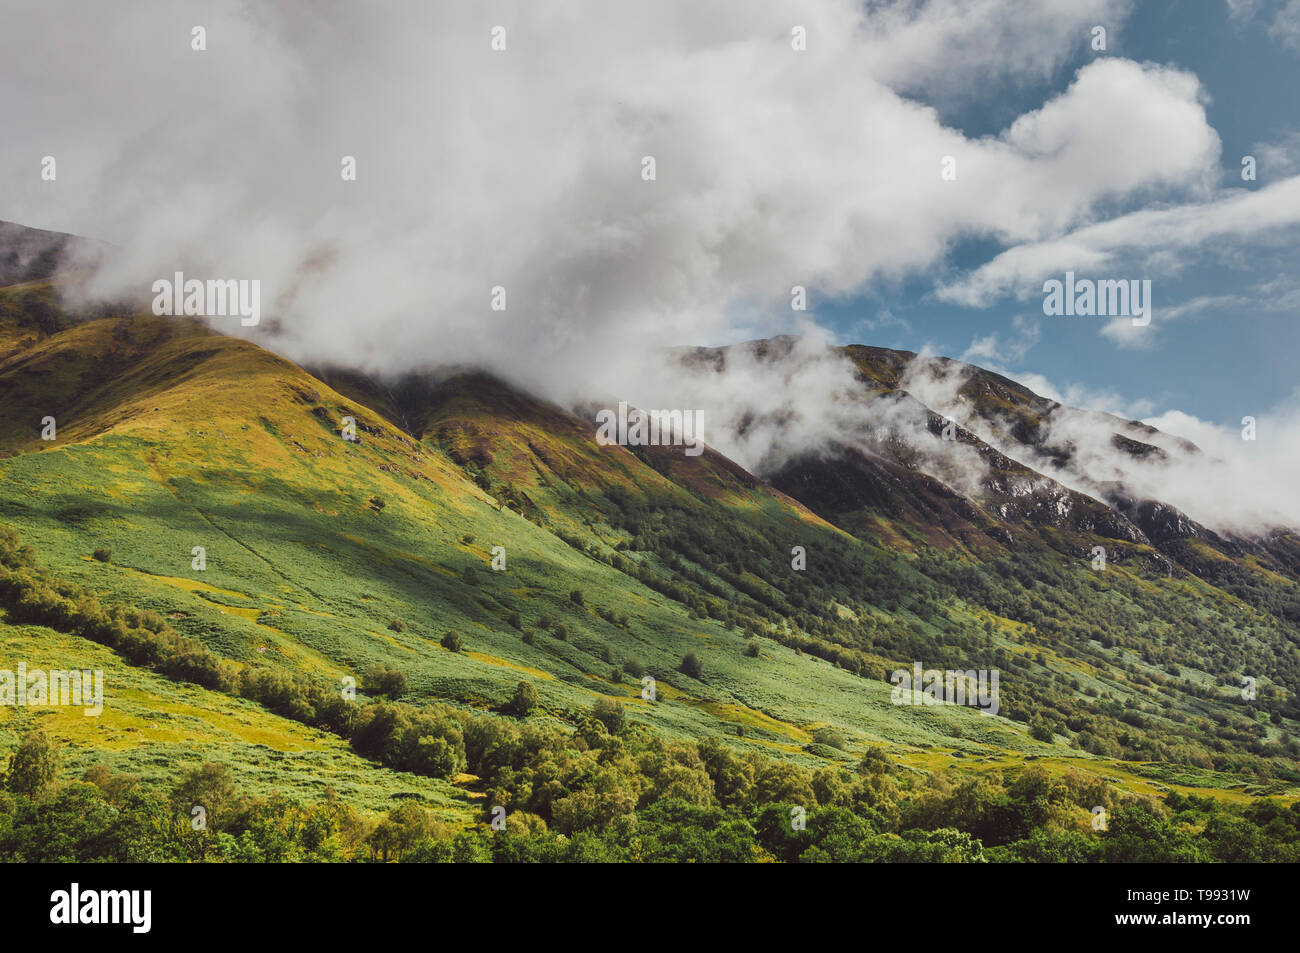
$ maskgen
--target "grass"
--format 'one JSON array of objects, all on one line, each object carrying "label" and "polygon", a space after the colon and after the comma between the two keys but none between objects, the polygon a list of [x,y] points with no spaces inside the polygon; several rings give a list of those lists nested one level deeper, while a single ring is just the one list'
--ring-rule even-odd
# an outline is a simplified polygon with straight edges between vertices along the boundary
[{"label": "grass", "polygon": [[[15,415],[56,415],[60,440],[45,445],[18,426],[0,465],[0,520],[14,525],[55,572],[113,600],[157,611],[221,655],[341,679],[378,662],[398,668],[409,678],[407,701],[499,708],[522,679],[534,682],[541,718],[563,718],[608,695],[624,700],[629,719],[674,740],[724,736],[732,744],[818,767],[833,761],[806,750],[812,726],[832,726],[849,739],[851,754],[880,742],[918,769],[950,765],[957,750],[974,771],[1019,765],[1032,755],[1053,768],[1098,770],[1137,790],[1154,781],[1114,762],[1033,740],[1021,724],[959,708],[894,707],[888,683],[862,677],[765,638],[758,658],[745,657],[745,633],[690,616],[685,607],[559,539],[551,528],[577,533],[598,552],[608,552],[621,536],[599,522],[589,495],[613,485],[726,501],[747,519],[774,521],[799,533],[844,534],[768,490],[748,490],[720,466],[684,485],[643,466],[624,450],[597,458],[579,436],[465,402],[447,404],[417,442],[356,401],[250,344],[144,318],[126,340],[115,320],[85,324],[27,349],[23,374],[7,378]],[[465,795],[452,786],[388,772],[352,755],[343,742],[280,719],[239,700],[175,684],[118,663],[103,649],[43,629],[0,627],[3,657],[102,668],[112,676],[109,706],[101,720],[66,712],[0,711],[0,750],[13,746],[17,728],[38,719],[67,747],[66,771],[74,773],[99,760],[154,778],[202,759],[227,761],[250,790],[320,794],[327,785],[371,812],[405,794],[418,795],[451,816],[464,816]],[[609,684],[610,667],[628,660],[640,662],[658,681],[658,701],[642,701],[638,680]],[[499,499],[477,486],[457,457],[490,459]],[[999,645],[1030,655],[1019,625],[996,617]],[[88,356],[113,348],[123,372],[101,381]],[[1048,665],[1094,683],[1089,665],[1051,652]],[[505,505],[506,480],[531,501],[535,523]],[[364,423],[357,446],[341,440],[334,428],[345,413]],[[687,651],[700,655],[705,671],[698,681],[675,671]],[[464,651],[448,652],[437,644],[449,629],[463,634]],[[543,615],[570,629],[565,642],[540,628]],[[1197,778],[1198,790],[1242,796],[1211,778]],[[490,570],[492,547],[506,547],[508,571]],[[627,614],[626,626],[607,623],[597,608]],[[206,549],[206,571],[191,569],[193,547]],[[110,564],[90,558],[99,545],[112,546]],[[506,620],[516,611],[533,644]],[[367,505],[374,494],[387,501],[381,513]],[[585,607],[567,598],[573,588],[584,592]],[[404,633],[387,628],[393,618],[406,620]]]},{"label": "grass", "polygon": [[270,713],[252,702],[178,682],[126,664],[108,648],[40,626],[10,625],[0,619],[0,656],[9,667],[25,661],[28,670],[78,669],[104,672],[104,707],[100,716],[87,716],[79,706],[0,707],[0,753],[8,755],[25,729],[38,725],[61,744],[61,776],[73,781],[96,763],[143,777],[146,783],[166,782],[208,760],[229,765],[241,789],[262,797],[277,794],[310,803],[323,800],[328,789],[361,811],[378,817],[402,798],[415,797],[446,820],[469,824],[473,816],[466,793],[447,782],[421,778],[379,767],[354,754],[343,740]]}]

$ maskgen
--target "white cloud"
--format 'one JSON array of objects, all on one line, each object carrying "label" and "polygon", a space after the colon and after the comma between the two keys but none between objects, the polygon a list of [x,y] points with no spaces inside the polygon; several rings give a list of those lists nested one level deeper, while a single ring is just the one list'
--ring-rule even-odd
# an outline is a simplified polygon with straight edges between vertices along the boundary
[{"label": "white cloud", "polygon": [[1226,0],[1230,19],[1242,21],[1249,21],[1254,17],[1262,0]]},{"label": "white cloud", "polygon": [[1257,174],[1267,181],[1294,175],[1300,171],[1300,130],[1296,130],[1274,141],[1256,143],[1251,152],[1257,158]]},{"label": "white cloud", "polygon": [[[933,267],[963,235],[1033,242],[1085,220],[1102,204],[1130,194],[1198,189],[1218,153],[1192,76],[1110,57],[1087,64],[1067,90],[992,139],[969,139],[895,88],[924,86],[936,61],[960,75],[1036,76],[1062,62],[1096,20],[1120,17],[1121,3],[909,3],[864,9],[850,0],[808,6],[728,0],[704,9],[684,0],[604,14],[598,4],[505,3],[488,13],[457,3],[332,4],[326,21],[293,7],[251,7],[232,3],[82,4],[71,18],[63,7],[27,6],[8,19],[0,52],[15,83],[34,92],[12,102],[0,172],[13,185],[0,216],[117,240],[128,252],[100,289],[143,289],[171,271],[262,279],[264,312],[280,333],[267,343],[297,359],[397,370],[443,361],[477,361],[555,394],[580,383],[617,384],[652,347],[735,338],[735,331],[789,327],[792,284],[834,296]],[[59,183],[39,182],[34,156],[59,155]],[[489,29],[507,25],[507,52],[489,50]],[[193,23],[207,26],[207,52],[189,49]],[[341,182],[339,161],[356,155],[358,181]],[[507,287],[507,312],[487,307],[494,285]],[[940,180],[940,158],[956,157],[958,181]],[[641,181],[641,157],[656,157],[658,181]],[[962,42],[975,15],[989,43]],[[795,24],[808,28],[808,50],[790,49]]]},{"label": "white cloud", "polygon": [[[27,4],[7,13],[0,55],[16,95],[6,100],[3,218],[115,240],[124,253],[97,288],[146,294],[153,279],[173,273],[261,279],[267,326],[250,332],[214,318],[220,330],[252,334],[290,357],[392,372],[454,362],[477,362],[560,400],[609,393],[649,406],[707,408],[716,444],[756,469],[815,446],[859,420],[848,363],[800,348],[771,368],[737,358],[726,381],[665,373],[653,356],[661,347],[789,328],[791,286],[841,296],[936,267],[956,241],[974,236],[1021,244],[945,291],[950,300],[982,303],[1064,264],[1079,270],[1109,264],[1118,249],[1141,245],[1180,261],[1183,249],[1291,224],[1300,216],[1300,179],[1283,180],[1251,194],[1208,197],[1221,149],[1193,75],[1108,54],[1079,69],[1065,89],[994,137],[968,138],[916,98],[1048,78],[1081,49],[1093,24],[1119,26],[1128,3],[1100,0],[761,3],[739,0],[621,5],[615,17],[599,2],[501,2],[490,10],[453,2],[322,3],[312,6],[148,0],[136,4]],[[971,354],[1014,363],[1032,346],[1032,324],[972,344]],[[1179,203],[1096,222],[1116,205]],[[47,153],[59,160],[58,182],[41,182],[36,170]],[[340,158],[356,156],[358,181],[341,181]],[[492,286],[507,287],[507,311],[489,310]],[[491,51],[489,30],[506,26],[507,52]],[[193,24],[207,28],[207,51],[189,48]],[[656,157],[657,181],[641,181],[642,156]],[[807,51],[790,49],[794,25],[807,28]],[[957,181],[939,178],[943,156],[956,159]]]},{"label": "white cloud", "polygon": [[[1191,254],[1208,246],[1248,239],[1300,225],[1300,175],[1268,185],[1256,191],[1231,190],[1211,200],[1156,209],[1142,209],[1099,223],[1084,226],[1057,238],[1019,245],[996,256],[993,260],[938,290],[939,299],[982,308],[1011,293],[1022,299],[1042,294],[1042,279],[1069,271],[1080,275],[1119,278],[1153,277],[1112,271],[1122,261],[1137,261],[1168,275],[1186,264]],[[1160,286],[1154,286],[1153,322],[1160,318]]]},{"label": "white cloud", "polygon": [[1285,6],[1278,11],[1268,29],[1269,36],[1290,49],[1300,51],[1300,0],[1288,0]]},{"label": "white cloud", "polygon": [[975,337],[959,360],[981,364],[987,367],[999,366],[1009,363],[1020,363],[1041,338],[1041,322],[1035,318],[1017,315],[1012,319],[1012,335],[1005,339],[996,333]]},{"label": "white cloud", "polygon": [[[1243,440],[1241,427],[1209,423],[1175,409],[1154,414],[1155,404],[1148,399],[1127,400],[1118,395],[1073,385],[1060,390],[1040,375],[998,371],[1044,397],[1062,403],[1043,418],[1042,447],[1069,450],[1069,461],[1062,467],[1059,456],[1022,444],[987,424],[957,393],[967,377],[967,370],[956,364],[936,373],[934,366],[918,360],[909,371],[904,385],[937,412],[948,415],[1006,455],[1085,494],[1104,499],[1107,483],[1118,484],[1135,499],[1153,499],[1170,504],[1211,529],[1251,536],[1277,528],[1300,526],[1300,496],[1295,493],[1295,479],[1300,470],[1300,387],[1274,408],[1245,408],[1241,414],[1256,417],[1257,440]],[[1166,455],[1139,458],[1115,446],[1115,434],[1159,447]],[[1158,429],[1156,434],[1131,424],[1134,420]],[[1190,452],[1184,441],[1191,441],[1201,452]]]},{"label": "white cloud", "polygon": [[873,14],[864,24],[876,76],[900,89],[974,96],[987,92],[990,81],[1048,79],[1071,55],[1089,46],[1091,27],[1102,24],[1112,35],[1127,16],[1132,5],[1128,0],[1080,0],[1026,3],[1021,0],[937,0],[891,3],[872,0],[868,5]]}]

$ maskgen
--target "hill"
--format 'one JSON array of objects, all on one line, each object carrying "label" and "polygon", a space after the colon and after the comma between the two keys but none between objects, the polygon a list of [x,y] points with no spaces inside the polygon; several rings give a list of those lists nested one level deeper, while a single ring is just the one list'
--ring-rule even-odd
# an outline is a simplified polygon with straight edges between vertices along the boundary
[{"label": "hill", "polygon": [[[61,775],[68,784],[97,764],[165,787],[218,760],[250,796],[340,800],[377,827],[387,807],[419,803],[447,831],[485,828],[493,805],[506,805],[524,837],[615,831],[632,816],[660,825],[681,800],[722,824],[752,824],[762,853],[780,855],[762,811],[790,803],[858,811],[881,839],[950,826],[999,849],[1028,838],[1024,812],[995,821],[997,797],[1037,778],[1058,788],[1051,830],[1088,832],[1091,806],[1172,793],[1213,798],[1195,811],[1239,811],[1249,802],[1287,805],[1297,794],[1297,593],[1291,536],[1228,538],[1140,501],[1090,495],[1029,464],[1061,451],[1039,425],[1059,408],[997,374],[962,368],[963,419],[908,390],[916,356],[877,348],[847,348],[861,375],[864,419],[837,444],[758,477],[715,451],[599,446],[589,408],[563,408],[481,372],[453,368],[386,382],[331,368],[311,372],[254,345],[176,318],[63,311],[54,281],[0,288],[0,519],[32,547],[47,581],[17,561],[0,641],[30,664],[103,668],[107,715],[91,729],[78,711],[0,707],[0,755],[40,725],[65,750]],[[1001,672],[998,714],[958,705],[897,704],[891,672],[931,668]],[[97,639],[87,616],[50,608],[63,599],[119,604],[156,618],[157,655]],[[974,783],[992,813],[962,826],[955,788]],[[1172,439],[1114,421],[1123,438],[1171,453]],[[322,700],[349,685],[358,685],[356,712],[335,717]],[[386,694],[370,672],[400,672],[404,690]],[[725,351],[694,355],[725,371]],[[521,682],[536,701],[518,719]],[[869,413],[886,401],[893,432]],[[1242,676],[1257,679],[1257,697],[1242,698]],[[1107,549],[1106,570],[1092,568],[1094,546]],[[981,464],[963,470],[952,444]]]}]

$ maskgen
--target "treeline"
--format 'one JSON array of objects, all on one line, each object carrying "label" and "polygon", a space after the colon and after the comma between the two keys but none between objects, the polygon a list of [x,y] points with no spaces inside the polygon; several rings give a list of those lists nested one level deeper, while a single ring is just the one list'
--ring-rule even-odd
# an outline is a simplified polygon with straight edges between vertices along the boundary
[{"label": "treeline", "polygon": [[[1048,550],[974,562],[958,553],[924,550],[909,563],[807,528],[791,539],[772,526],[739,522],[712,502],[638,497],[617,486],[605,491],[608,524],[629,536],[608,553],[573,537],[569,543],[681,603],[697,618],[710,618],[830,662],[865,678],[886,679],[890,671],[918,659],[935,668],[996,668],[1002,671],[1002,714],[1025,725],[1040,742],[1060,740],[1099,756],[1176,764],[1275,779],[1300,780],[1300,742],[1277,731],[1287,719],[1300,719],[1300,643],[1286,607],[1296,587],[1278,585],[1252,606],[1237,605],[1194,586],[1145,585],[1121,572],[1093,573],[1086,562]],[[1010,637],[1032,649],[1022,654],[997,646],[994,622],[970,623],[981,610],[1025,625]],[[1091,665],[1112,688],[1088,683],[1052,661],[1052,656]],[[806,570],[792,571],[788,558],[792,541],[808,545]],[[1239,698],[1243,673],[1262,679],[1257,696],[1247,704]],[[1187,668],[1215,673],[1217,685],[1202,685],[1188,677]]]},{"label": "treeline", "polygon": [[[407,803],[372,828],[333,802],[306,808],[286,801],[246,799],[246,809],[209,811],[206,841],[144,804],[158,793],[130,800],[139,782],[95,773],[86,784],[59,786],[26,739],[6,773],[7,799],[0,803],[0,856],[44,859],[135,859],[189,849],[186,859],[626,860],[961,861],[1000,860],[1296,860],[1296,811],[1265,800],[1235,812],[1208,800],[1168,798],[1164,805],[1121,796],[1092,775],[1053,776],[1034,767],[1003,777],[919,776],[896,770],[880,750],[869,751],[852,771],[832,764],[818,770],[735,750],[716,740],[672,745],[627,722],[619,705],[604,699],[588,713],[567,713],[571,727],[437,706],[418,707],[394,701],[351,703],[333,686],[266,667],[237,665],[176,634],[155,614],[109,606],[35,568],[34,554],[9,531],[0,529],[0,599],[16,620],[46,624],[99,641],[160,672],[254,699],[277,713],[339,733],[362,755],[399,770],[444,779],[467,771],[477,776],[485,816],[470,830],[456,830],[415,803]],[[1144,712],[1093,698],[1101,717],[1042,727],[1086,733],[1113,722],[1129,743],[1155,731]],[[1029,674],[1032,662],[991,649],[993,660]],[[1108,812],[1107,829],[1091,829],[1094,807]],[[532,708],[518,694],[508,708],[521,717]],[[493,830],[494,808],[504,811],[504,830]]]},{"label": "treeline", "polygon": [[[950,587],[957,598],[1028,626],[1024,639],[1066,657],[1085,662],[1130,691],[1122,700],[1050,669],[1042,651],[1025,657],[1040,663],[1015,680],[1004,679],[1004,714],[1041,725],[1043,740],[1061,734],[1077,747],[1098,755],[1136,761],[1156,761],[1291,780],[1299,779],[1300,742],[1269,729],[1300,716],[1297,694],[1262,684],[1257,697],[1247,702],[1240,695],[1242,673],[1293,685],[1300,651],[1281,620],[1262,618],[1255,609],[1201,599],[1191,586],[1174,593],[1136,582],[1119,572],[1103,574],[1063,563],[1051,554],[1017,554],[976,564],[938,553],[927,553],[917,561],[924,572]],[[1217,673],[1216,686],[1201,685],[1184,676],[1184,667]],[[1004,651],[993,650],[992,662],[1002,668],[1012,661]]]},{"label": "treeline", "polygon": [[[431,777],[450,778],[464,763],[464,751],[453,709],[442,706],[416,707],[400,703],[359,704],[344,696],[343,686],[264,665],[243,665],[218,657],[198,641],[176,633],[157,613],[101,603],[95,596],[36,567],[35,554],[10,527],[0,526],[0,601],[11,621],[41,625],[82,637],[113,649],[134,664],[147,667],[167,677],[249,699],[284,717],[334,733],[350,741],[355,751],[393,768]],[[374,678],[368,673],[362,684],[369,684]]]},{"label": "treeline", "polygon": [[491,776],[481,820],[470,825],[450,821],[410,800],[378,819],[367,818],[329,792],[316,804],[241,794],[227,766],[210,762],[189,770],[169,786],[147,786],[138,778],[96,764],[78,782],[57,783],[57,753],[40,731],[26,734],[4,773],[0,802],[0,862],[339,862],[343,861],[496,862],[1224,862],[1300,860],[1300,807],[1262,799],[1234,809],[1212,799],[1171,793],[1161,802],[1120,794],[1098,777],[1076,774],[1056,776],[1034,766],[1009,776],[918,775],[898,771],[879,750],[870,750],[852,770],[836,767],[816,771],[735,753],[716,741],[674,746],[633,733],[612,733],[595,718],[573,735],[480,717],[464,732],[468,763]]},{"label": "treeline", "polygon": [[244,666],[218,657],[197,640],[178,634],[155,612],[104,603],[75,584],[57,578],[36,566],[35,552],[9,527],[0,525],[0,602],[13,622],[42,625],[93,641],[114,650],[133,664],[147,667],[169,678],[248,698],[286,717],[338,733],[349,734],[357,720],[356,707],[343,700],[342,693],[322,683],[265,666]]}]

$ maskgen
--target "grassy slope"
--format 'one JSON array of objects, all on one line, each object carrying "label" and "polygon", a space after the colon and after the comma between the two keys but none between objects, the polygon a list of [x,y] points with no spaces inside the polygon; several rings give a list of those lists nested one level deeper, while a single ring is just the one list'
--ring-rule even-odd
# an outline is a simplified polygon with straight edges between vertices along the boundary
[{"label": "grassy slope", "polygon": [[41,626],[11,625],[0,620],[0,658],[25,661],[29,671],[74,668],[104,672],[106,704],[100,716],[86,716],[80,707],[0,708],[0,736],[8,748],[22,731],[37,725],[61,742],[63,769],[68,777],[78,777],[96,763],[141,777],[146,783],[170,781],[179,772],[211,760],[229,765],[240,789],[258,796],[277,794],[307,802],[323,801],[328,788],[363,811],[378,813],[391,809],[399,798],[415,797],[446,820],[469,823],[471,797],[450,783],[412,776],[372,765],[352,752],[346,741],[272,714],[249,701],[171,681],[144,669],[128,666],[111,650]]}]

